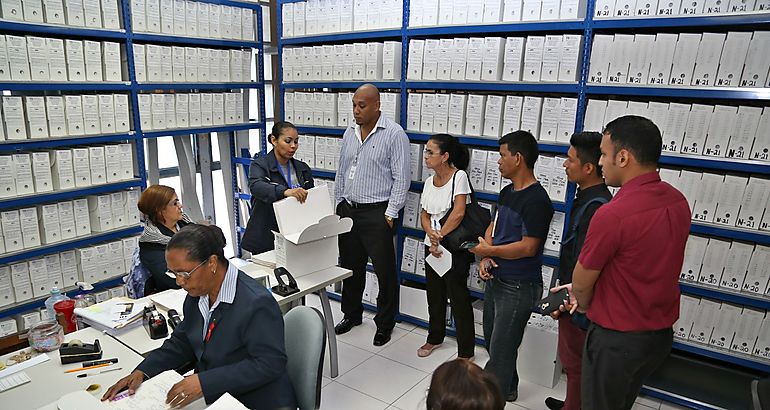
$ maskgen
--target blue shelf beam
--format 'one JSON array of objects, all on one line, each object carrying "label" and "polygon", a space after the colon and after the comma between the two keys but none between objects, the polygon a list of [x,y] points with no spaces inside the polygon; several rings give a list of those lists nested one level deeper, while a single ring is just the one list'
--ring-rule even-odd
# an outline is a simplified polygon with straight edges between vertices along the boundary
[{"label": "blue shelf beam", "polygon": [[334,128],[324,127],[302,126],[297,126],[297,129],[300,134],[310,134],[333,135],[342,136],[347,128]]},{"label": "blue shelf beam", "polygon": [[312,172],[313,176],[321,178],[334,179],[335,177],[335,172],[333,171],[329,171],[313,169]]},{"label": "blue shelf beam", "polygon": [[685,293],[738,304],[755,307],[761,309],[770,310],[770,298],[764,298],[760,295],[753,296],[749,294],[725,291],[721,289],[717,288],[704,287],[696,283],[686,282],[680,282],[680,290]]},{"label": "blue shelf beam", "polygon": [[203,134],[217,132],[232,132],[260,128],[262,124],[261,122],[250,122],[250,123],[227,125],[222,125],[199,128],[171,129],[167,130],[151,131],[142,133],[144,138],[156,138],[168,136],[199,134]]},{"label": "blue shelf beam", "polygon": [[9,21],[0,21],[0,31],[5,32],[34,33],[56,36],[65,36],[68,38],[78,37],[85,38],[96,38],[118,40],[125,40],[127,36],[125,30],[116,30],[78,27],[40,23]]},{"label": "blue shelf beam", "polygon": [[219,47],[228,48],[256,48],[258,44],[256,41],[221,39],[213,39],[190,37],[183,37],[171,35],[143,33],[133,33],[133,40],[141,42],[164,43],[184,44],[190,46],[194,45]]},{"label": "blue shelf beam", "polygon": [[747,229],[725,227],[721,227],[709,224],[704,224],[693,221],[691,225],[691,231],[692,233],[715,236],[737,240],[755,242],[764,245],[770,245],[770,233],[766,232],[745,230]]},{"label": "blue shelf beam", "polygon": [[145,83],[136,85],[136,89],[142,91],[169,90],[208,90],[231,89],[244,89],[259,88],[261,85],[257,82],[230,82],[226,83]]},{"label": "blue shelf beam", "polygon": [[136,135],[133,131],[128,134],[118,134],[91,136],[78,136],[59,138],[44,139],[12,140],[0,142],[0,153],[18,152],[26,150],[45,148],[91,144],[96,144],[113,142],[130,141],[136,140]]},{"label": "blue shelf beam", "polygon": [[666,155],[664,152],[659,162],[664,165],[672,165],[686,167],[701,168],[724,171],[741,172],[759,174],[770,174],[770,162],[764,162],[749,160],[737,160],[733,162],[726,158],[688,155],[684,154],[680,155]]},{"label": "blue shelf beam", "polygon": [[297,37],[282,39],[283,46],[284,45],[325,44],[348,41],[359,41],[365,39],[371,40],[378,39],[401,39],[401,29],[393,29],[391,30],[366,31],[318,35]]},{"label": "blue shelf beam", "polygon": [[366,83],[371,83],[381,89],[396,89],[401,88],[401,83],[397,81],[325,81],[323,82],[320,81],[316,82],[306,82],[284,83],[283,87],[287,89],[319,89],[323,88],[338,89],[355,89]]},{"label": "blue shelf beam", "polygon": [[[465,145],[471,146],[492,147],[496,149],[499,148],[498,138],[478,137],[461,136],[458,136],[461,143]],[[538,146],[541,153],[566,154],[570,146],[564,144],[539,142]],[[411,141],[427,142],[433,134],[410,131],[406,132]]]},{"label": "blue shelf beam", "polygon": [[17,91],[127,91],[131,90],[131,85],[127,82],[63,82],[59,83],[43,82],[0,82],[0,90]]},{"label": "blue shelf beam", "polygon": [[89,195],[94,195],[120,191],[132,188],[140,187],[144,185],[141,179],[132,180],[95,186],[84,188],[33,194],[25,196],[0,200],[0,210],[4,210],[14,208],[18,208],[26,206],[34,206],[42,203],[66,200],[83,197]]},{"label": "blue shelf beam", "polygon": [[764,362],[760,362],[758,357],[745,358],[740,356],[736,353],[731,351],[718,352],[715,348],[708,346],[696,346],[690,343],[685,343],[679,340],[675,339],[673,343],[673,348],[677,350],[693,353],[732,364],[761,371],[770,375],[770,363]]},{"label": "blue shelf beam", "polygon": [[708,28],[717,26],[766,25],[770,24],[770,14],[766,13],[737,13],[730,15],[710,15],[687,17],[666,17],[644,18],[600,19],[594,19],[591,24],[594,30],[613,29],[642,29],[646,28],[657,29],[667,27],[701,27]]},{"label": "blue shelf beam", "polygon": [[97,233],[90,236],[78,238],[72,240],[25,250],[0,258],[0,264],[8,264],[37,257],[65,251],[106,241],[114,240],[141,233],[143,230],[143,226],[133,226],[135,227],[126,228],[103,233]]},{"label": "blue shelf beam", "polygon": [[684,87],[628,86],[594,85],[589,84],[585,88],[585,92],[590,95],[618,95],[642,97],[664,97],[710,99],[762,100],[770,100],[770,88],[730,88],[708,87]]},{"label": "blue shelf beam", "polygon": [[585,28],[585,20],[579,20],[554,21],[532,22],[523,22],[499,24],[478,24],[431,27],[424,27],[406,28],[406,37],[430,37],[435,36],[481,34],[494,33],[527,32],[572,32],[583,31]]},{"label": "blue shelf beam", "polygon": [[435,81],[406,81],[406,87],[410,89],[449,90],[488,91],[504,91],[515,92],[538,93],[553,93],[574,94],[578,93],[579,88],[577,83],[516,83],[494,82],[457,82]]}]

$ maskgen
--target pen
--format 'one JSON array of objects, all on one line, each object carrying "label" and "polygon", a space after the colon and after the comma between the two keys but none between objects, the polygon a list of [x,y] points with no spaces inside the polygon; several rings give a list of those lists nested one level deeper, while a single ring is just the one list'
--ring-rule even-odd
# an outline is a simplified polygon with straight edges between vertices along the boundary
[{"label": "pen", "polygon": [[95,373],[85,373],[77,375],[77,378],[84,378],[89,376],[93,376],[109,372],[120,370],[122,370],[122,368],[118,367],[120,368],[114,368],[105,370]]},{"label": "pen", "polygon": [[68,370],[63,373],[69,373],[76,372],[86,370],[108,366],[111,364],[107,363],[104,363],[106,364],[101,364],[97,365],[84,367]]},{"label": "pen", "polygon": [[111,364],[118,363],[118,359],[116,358],[112,358],[110,359],[106,359],[94,361],[84,362],[82,364],[83,367],[88,367],[101,364]]}]

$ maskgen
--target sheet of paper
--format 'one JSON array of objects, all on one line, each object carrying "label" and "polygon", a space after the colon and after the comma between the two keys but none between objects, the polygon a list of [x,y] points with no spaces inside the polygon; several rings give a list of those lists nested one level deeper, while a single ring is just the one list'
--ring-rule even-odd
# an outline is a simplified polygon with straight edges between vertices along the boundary
[{"label": "sheet of paper", "polygon": [[171,290],[151,295],[150,298],[154,303],[159,305],[169,310],[174,309],[181,313],[183,310],[183,306],[187,293],[184,289],[179,289],[177,290]]},{"label": "sheet of paper", "polygon": [[18,372],[6,377],[0,378],[0,392],[2,392],[26,383],[30,382],[31,380],[28,375],[24,372]]},{"label": "sheet of paper", "polygon": [[[46,353],[40,353],[26,361],[12,365],[11,365],[0,371],[0,378],[3,378],[15,373],[45,362],[51,359]],[[5,364],[9,358],[19,352],[14,352],[0,358]]]},{"label": "sheet of paper", "polygon": [[247,408],[240,402],[231,395],[229,393],[225,393],[217,400],[208,407],[208,410],[246,410]]},{"label": "sheet of paper", "polygon": [[328,189],[324,186],[319,186],[308,190],[308,195],[305,203],[300,203],[295,197],[291,197],[272,203],[275,213],[279,230],[284,236],[301,232],[309,226],[318,223],[323,217],[334,214],[334,211]]},{"label": "sheet of paper", "polygon": [[[115,401],[109,403],[108,407],[112,409],[125,410],[133,410],[137,409],[152,410],[165,410],[169,408],[166,403],[167,394],[172,386],[184,378],[173,370],[168,370],[144,382],[139,388],[134,395]],[[202,398],[185,407],[185,409],[200,409],[205,408],[205,404]]]},{"label": "sheet of paper", "polygon": [[432,254],[428,255],[425,259],[428,264],[432,267],[437,274],[441,277],[451,268],[452,262],[452,254],[447,249],[440,245],[439,244],[438,250],[442,252],[441,257],[436,257]]}]

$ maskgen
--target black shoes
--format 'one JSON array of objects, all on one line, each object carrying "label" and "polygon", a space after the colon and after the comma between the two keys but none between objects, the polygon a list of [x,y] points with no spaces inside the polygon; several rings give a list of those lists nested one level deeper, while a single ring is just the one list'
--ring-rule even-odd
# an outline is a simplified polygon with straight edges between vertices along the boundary
[{"label": "black shoes", "polygon": [[340,335],[348,332],[355,326],[362,324],[362,319],[353,320],[345,318],[335,326],[335,334]]},{"label": "black shoes", "polygon": [[391,339],[392,328],[387,330],[378,328],[373,340],[373,346],[382,346],[389,342]]},{"label": "black shoes", "polygon": [[545,404],[548,409],[553,410],[558,410],[562,409],[564,405],[564,401],[551,397],[549,397],[545,399]]},{"label": "black shoes", "polygon": [[506,401],[509,402],[515,402],[518,398],[518,391],[516,390],[511,392],[510,392],[506,398]]}]

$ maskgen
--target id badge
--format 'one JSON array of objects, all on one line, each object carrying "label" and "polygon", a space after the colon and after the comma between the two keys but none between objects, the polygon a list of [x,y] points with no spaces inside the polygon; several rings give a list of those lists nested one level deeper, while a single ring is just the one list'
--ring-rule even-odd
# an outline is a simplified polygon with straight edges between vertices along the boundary
[{"label": "id badge", "polygon": [[352,164],[349,171],[348,178],[349,179],[351,180],[354,179],[355,174],[357,165],[356,164]]}]

